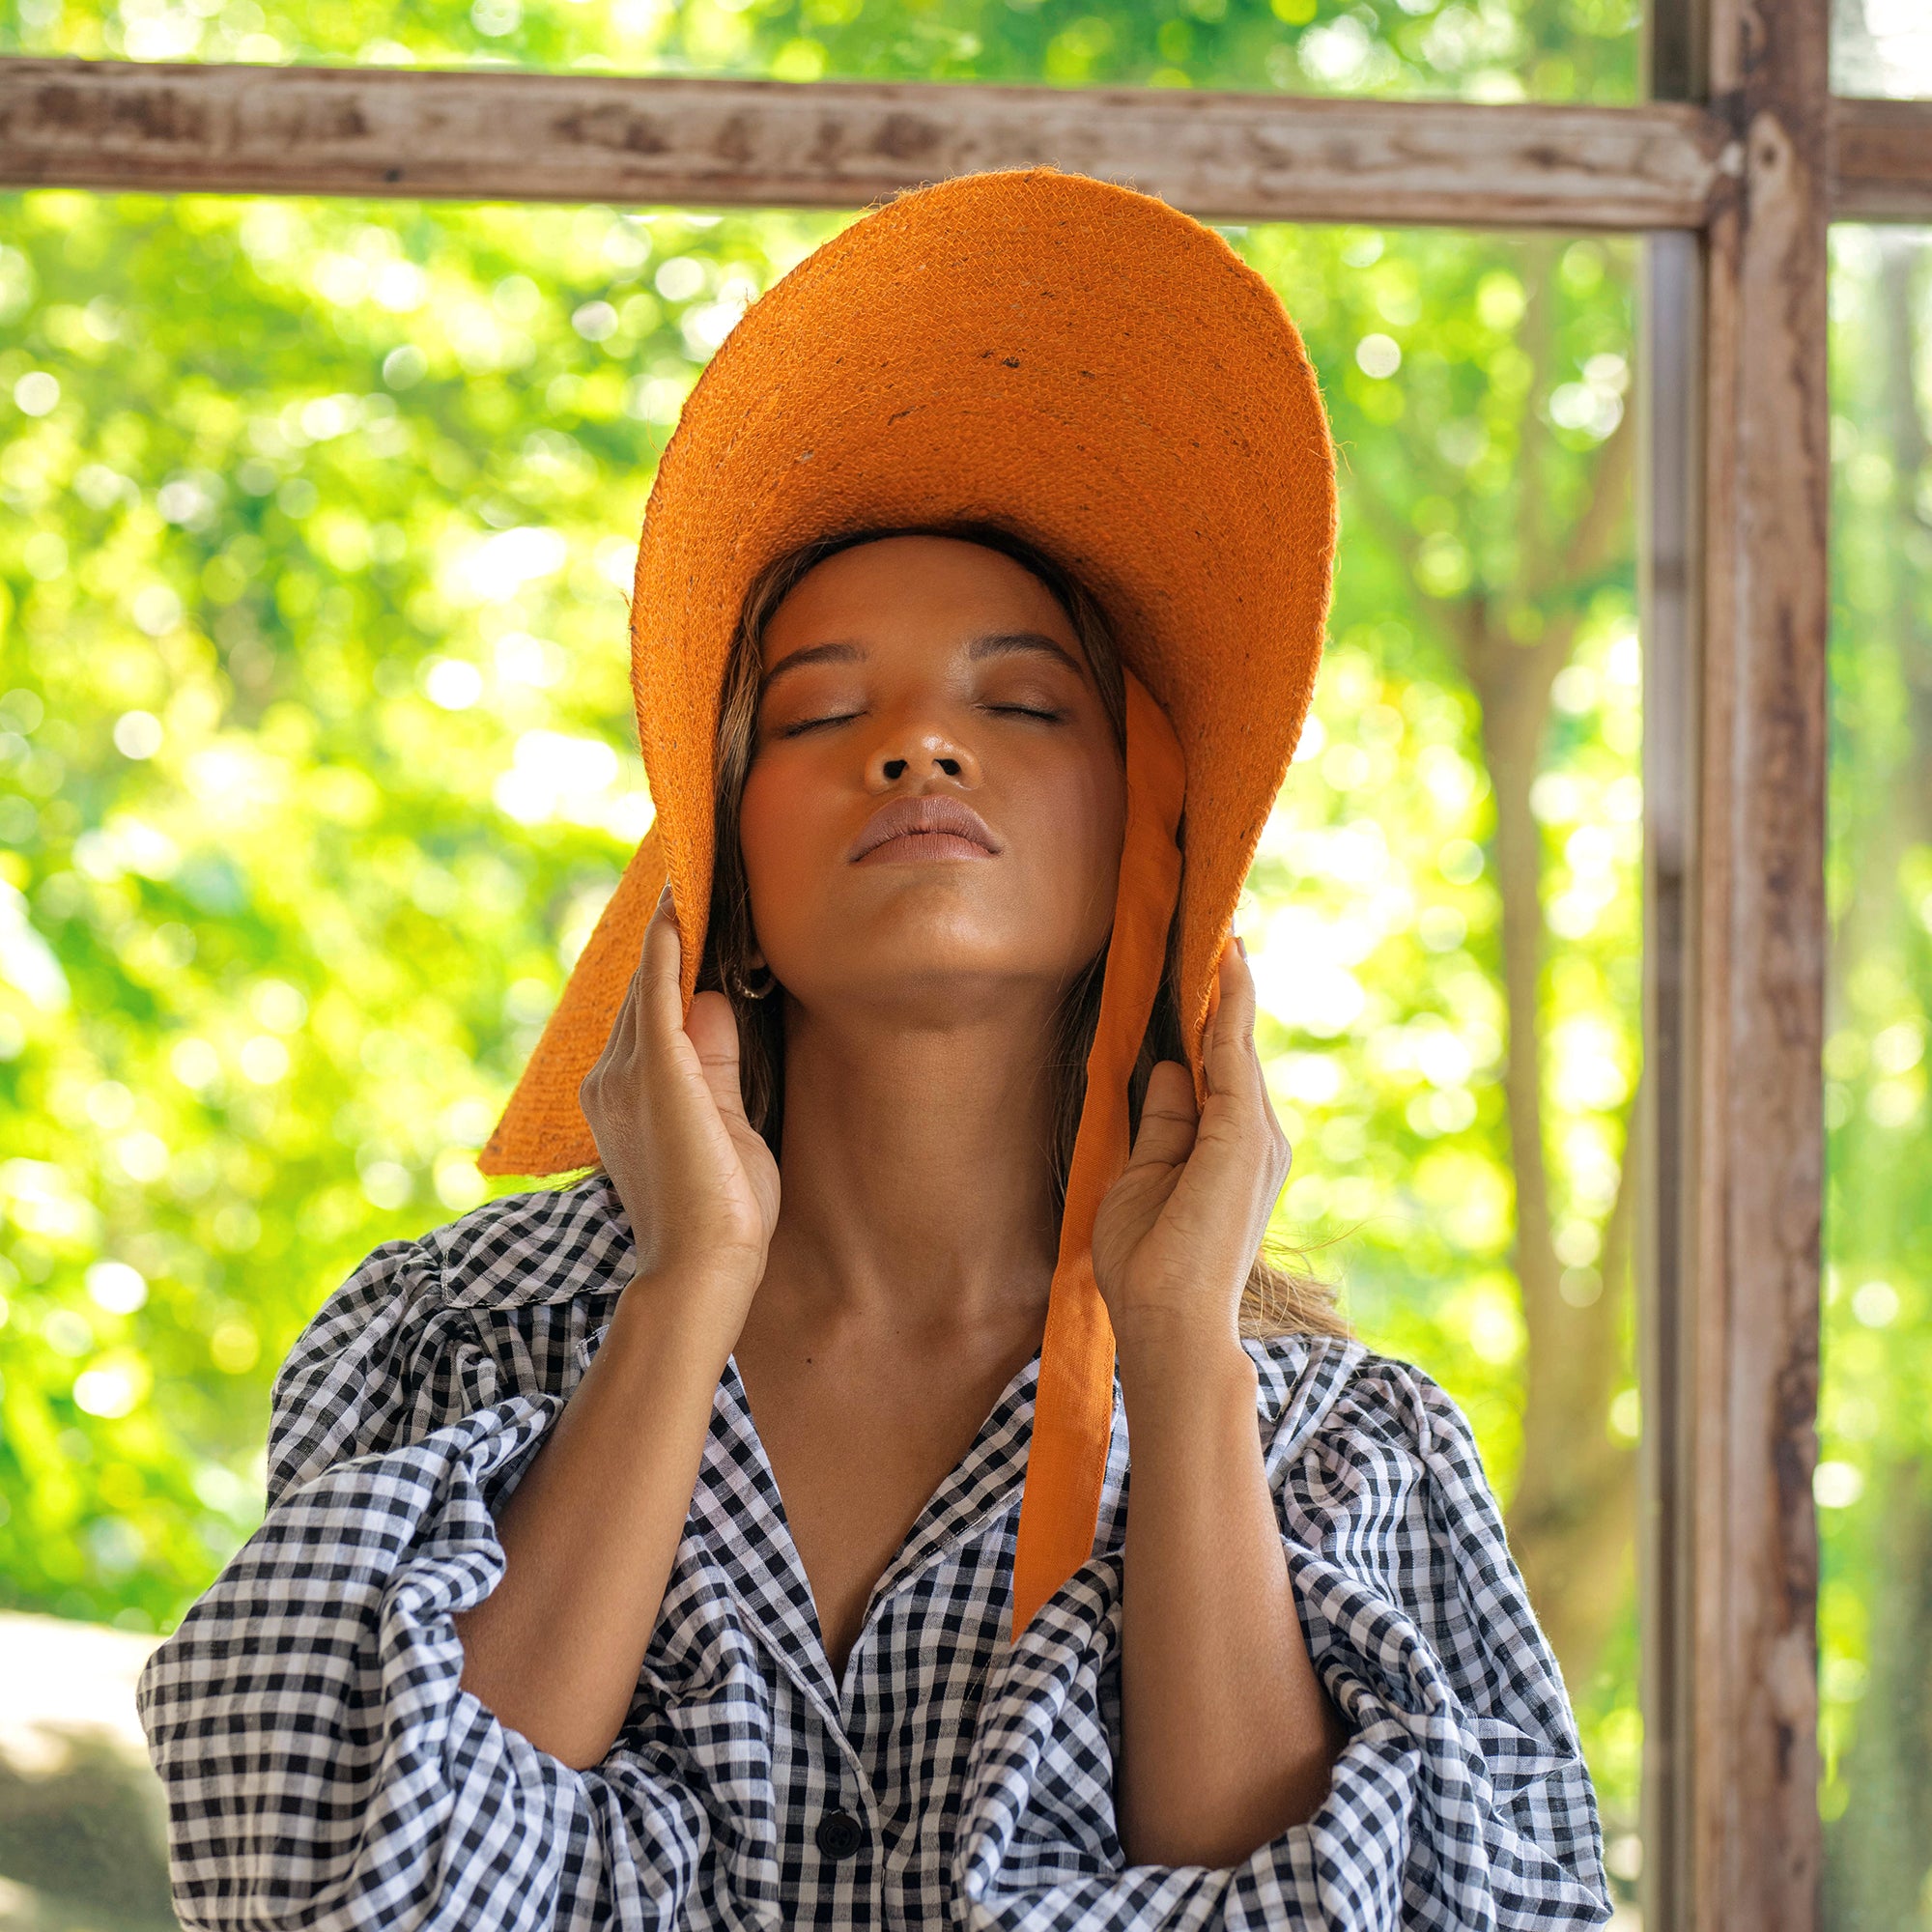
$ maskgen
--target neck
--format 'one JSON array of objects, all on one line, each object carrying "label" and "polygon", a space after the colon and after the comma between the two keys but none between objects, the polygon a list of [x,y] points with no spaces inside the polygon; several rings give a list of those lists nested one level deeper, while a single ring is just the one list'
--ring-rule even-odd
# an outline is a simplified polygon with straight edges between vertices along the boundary
[{"label": "neck", "polygon": [[1056,1096],[1048,1057],[1052,1004],[1006,1000],[993,1010],[956,1010],[944,1019],[908,1024],[903,1013],[859,1022],[815,1017],[794,1005],[787,1011],[781,1209],[766,1276],[801,1316],[897,1331],[999,1325],[1043,1316],[1059,1238],[1048,1158]]}]

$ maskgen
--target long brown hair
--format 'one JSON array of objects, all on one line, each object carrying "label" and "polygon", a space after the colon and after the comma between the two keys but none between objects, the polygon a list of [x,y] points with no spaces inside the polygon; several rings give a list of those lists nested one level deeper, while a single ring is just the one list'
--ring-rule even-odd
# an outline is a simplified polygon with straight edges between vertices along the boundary
[{"label": "long brown hair", "polygon": [[[779,1156],[782,1133],[784,1033],[781,996],[762,997],[748,987],[754,935],[739,834],[742,798],[754,749],[765,628],[783,598],[815,565],[840,551],[893,535],[933,535],[972,542],[1007,554],[1036,577],[1059,601],[1083,647],[1118,744],[1124,753],[1125,693],[1120,654],[1102,606],[1075,576],[1027,540],[994,524],[959,523],[861,529],[811,541],[777,558],[758,575],[746,594],[724,678],[715,748],[715,852],[707,937],[696,986],[724,993],[737,1016],[741,1044],[741,1084],[748,1119]],[[1104,946],[1066,987],[1045,1047],[1058,1085],[1049,1147],[1056,1211],[1063,1206],[1085,1093],[1087,1058],[1097,1024],[1106,950]],[[1300,1333],[1346,1335],[1332,1287],[1287,1262],[1290,1253],[1269,1239],[1253,1263],[1239,1311],[1241,1333],[1260,1338]],[[1187,1063],[1177,995],[1179,918],[1171,923],[1165,968],[1129,1088],[1129,1118],[1135,1131],[1151,1068],[1162,1058]]]}]

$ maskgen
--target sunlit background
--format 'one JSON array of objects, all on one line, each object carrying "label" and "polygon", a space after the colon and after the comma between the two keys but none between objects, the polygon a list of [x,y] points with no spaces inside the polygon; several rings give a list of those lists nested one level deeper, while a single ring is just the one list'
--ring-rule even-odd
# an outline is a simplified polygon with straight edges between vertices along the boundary
[{"label": "sunlit background", "polygon": [[[486,1198],[473,1157],[649,812],[629,708],[624,602],[652,467],[696,373],[753,297],[850,216],[38,194],[0,199],[0,1927],[140,1932],[169,1924],[157,1805],[128,1694],[133,1670],[260,1520],[270,1380],[308,1315],[372,1246],[451,1218]],[[1623,1157],[1638,1077],[1641,658],[1634,549],[1635,243],[1572,236],[1256,227],[1224,232],[1280,290],[1317,362],[1341,454],[1343,530],[1331,639],[1313,716],[1254,872],[1243,922],[1263,994],[1268,1077],[1297,1155],[1280,1213],[1372,1342],[1424,1364],[1466,1407],[1583,1724],[1624,1917],[1638,1882],[1632,1216]],[[1932,1497],[1919,1474],[1928,1242],[1923,1053],[1932,979],[1932,296],[1925,236],[1841,229],[1834,244],[1834,953],[1823,1635],[1833,1924],[1916,1925],[1932,1833],[1932,1721],[1923,1665]],[[255,0],[20,2],[0,51],[983,78],[1629,100],[1637,93],[1636,18],[1619,0],[1462,4],[836,0],[266,9]],[[1872,0],[1840,33],[1838,86],[1902,93],[1932,69],[1917,9]]]}]

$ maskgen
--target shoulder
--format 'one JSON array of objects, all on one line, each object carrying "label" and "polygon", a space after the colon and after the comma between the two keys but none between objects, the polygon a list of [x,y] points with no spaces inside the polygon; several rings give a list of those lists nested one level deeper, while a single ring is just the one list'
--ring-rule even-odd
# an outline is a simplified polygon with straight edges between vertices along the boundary
[{"label": "shoulder", "polygon": [[533,1190],[495,1200],[416,1238],[389,1241],[370,1252],[310,1319],[273,1378],[270,1434],[270,1499],[334,1463],[406,1442],[509,1395],[560,1390],[577,1371],[580,1340],[604,1313],[599,1293],[614,1291],[627,1275],[628,1229],[606,1178],[598,1175],[568,1188]]},{"label": "shoulder", "polygon": [[1290,1394],[1267,1450],[1267,1467],[1286,1533],[1384,1604],[1399,1604],[1438,1656],[1471,1660],[1491,1641],[1511,1645],[1518,1673],[1547,1690],[1555,1672],[1513,1556],[1505,1521],[1462,1406],[1418,1366],[1354,1343],[1305,1338],[1265,1344],[1290,1373]]},{"label": "shoulder", "polygon": [[1422,1368],[1350,1339],[1302,1336],[1247,1344],[1260,1368],[1263,1439],[1270,1483],[1290,1515],[1312,1521],[1426,1525],[1431,1537],[1488,1552],[1507,1546],[1501,1516],[1467,1418],[1455,1399]]},{"label": "shoulder", "polygon": [[1525,1686],[1534,1683],[1539,1720],[1562,1727],[1550,1685],[1560,1683],[1511,1551],[1504,1520],[1463,1408],[1430,1375],[1412,1363],[1350,1343],[1303,1340],[1306,1356],[1284,1342],[1264,1345],[1300,1368],[1293,1386],[1308,1393],[1298,1411],[1290,1402],[1268,1453],[1268,1469],[1286,1533],[1305,1550],[1321,1551],[1334,1573],[1383,1605],[1397,1605],[1437,1656],[1475,1670],[1492,1643],[1509,1648],[1513,1670]]},{"label": "shoulder", "polygon": [[1263,1424],[1280,1453],[1350,1442],[1411,1454],[1421,1459],[1475,1457],[1472,1434],[1460,1405],[1425,1371],[1411,1362],[1377,1351],[1355,1338],[1301,1334],[1243,1342],[1259,1372],[1258,1404]]},{"label": "shoulder", "polygon": [[426,1234],[414,1245],[437,1275],[442,1304],[482,1310],[550,1303],[617,1289],[627,1274],[630,1230],[608,1177],[599,1172],[564,1188],[540,1188],[497,1198]]},{"label": "shoulder", "polygon": [[500,1197],[416,1237],[389,1240],[370,1252],[318,1308],[303,1335],[304,1351],[384,1325],[429,1319],[447,1308],[483,1310],[556,1302],[617,1286],[629,1246],[628,1228],[607,1178],[599,1174],[565,1189],[538,1189]]}]

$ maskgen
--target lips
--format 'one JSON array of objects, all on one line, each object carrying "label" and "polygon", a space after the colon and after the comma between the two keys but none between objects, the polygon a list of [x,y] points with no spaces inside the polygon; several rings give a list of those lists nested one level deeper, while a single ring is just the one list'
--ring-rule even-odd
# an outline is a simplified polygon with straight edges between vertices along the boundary
[{"label": "lips", "polygon": [[895,799],[876,810],[858,835],[847,856],[855,863],[895,840],[909,841],[898,849],[907,857],[917,856],[973,858],[994,855],[1002,846],[982,818],[959,800],[938,794]]}]

